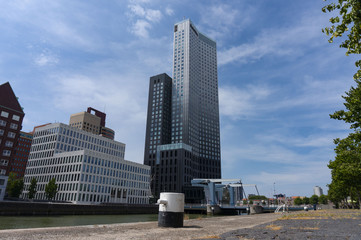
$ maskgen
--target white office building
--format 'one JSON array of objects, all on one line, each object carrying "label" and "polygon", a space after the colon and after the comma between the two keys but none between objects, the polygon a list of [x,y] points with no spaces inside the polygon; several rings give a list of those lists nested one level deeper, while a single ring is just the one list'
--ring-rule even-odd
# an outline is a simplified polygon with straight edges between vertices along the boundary
[{"label": "white office building", "polygon": [[58,191],[54,200],[85,204],[114,203],[147,204],[149,199],[150,191],[149,183],[150,181],[150,167],[142,164],[124,160],[125,144],[100,136],[60,123],[54,123],[42,127],[36,128],[33,139],[28,162],[24,178],[24,188],[23,197],[27,199],[29,186],[32,178],[37,178],[37,192],[34,199],[39,199],[46,200],[45,191],[46,184],[54,177],[58,186]]},{"label": "white office building", "polygon": [[321,187],[317,186],[316,185],[313,189],[314,193],[314,195],[316,195],[320,197],[322,194],[323,196],[323,189]]}]

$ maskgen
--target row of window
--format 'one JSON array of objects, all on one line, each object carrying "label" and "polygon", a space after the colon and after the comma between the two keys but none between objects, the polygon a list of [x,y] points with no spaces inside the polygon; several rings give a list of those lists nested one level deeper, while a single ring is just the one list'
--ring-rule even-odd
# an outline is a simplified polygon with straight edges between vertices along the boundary
[{"label": "row of window", "polygon": [[[18,129],[18,124],[12,123],[10,123],[10,128],[16,130]],[[2,120],[0,120],[0,126],[6,127],[7,123],[6,121]]]},{"label": "row of window", "polygon": [[[16,134],[17,133],[11,132],[9,130],[7,137],[11,138],[15,138]],[[3,136],[5,131],[2,129],[0,129],[0,136]]]},{"label": "row of window", "polygon": [[[2,117],[8,118],[9,117],[9,113],[5,111],[2,111],[0,115]],[[12,119],[12,120],[19,121],[20,120],[20,116],[13,114]]]}]

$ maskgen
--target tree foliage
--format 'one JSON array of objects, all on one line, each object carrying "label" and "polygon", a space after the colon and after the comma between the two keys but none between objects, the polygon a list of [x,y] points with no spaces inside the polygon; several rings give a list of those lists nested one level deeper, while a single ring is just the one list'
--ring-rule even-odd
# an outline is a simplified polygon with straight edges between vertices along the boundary
[{"label": "tree foliage", "polygon": [[327,204],[328,202],[327,196],[325,195],[321,195],[318,200],[319,200],[319,203],[322,204]]},{"label": "tree foliage", "polygon": [[335,139],[334,141],[337,145],[335,149],[336,155],[335,160],[330,162],[328,166],[331,170],[332,182],[329,186],[331,190],[331,193],[329,193],[330,198],[333,202],[337,202],[347,204],[347,197],[351,198],[352,205],[355,200],[359,206],[361,202],[361,135],[359,131],[349,134],[349,136],[343,139]]},{"label": "tree foliage", "polygon": [[52,178],[45,187],[45,194],[48,200],[52,200],[55,196],[58,191],[57,188],[57,186],[55,178]]},{"label": "tree foliage", "polygon": [[28,198],[31,199],[33,199],[37,191],[36,189],[37,185],[37,181],[36,178],[32,178],[31,181],[29,188]]},{"label": "tree foliage", "polygon": [[22,192],[24,185],[23,179],[16,179],[16,175],[14,172],[10,172],[7,185],[7,192],[9,197],[13,197],[18,198]]},{"label": "tree foliage", "polygon": [[266,196],[262,195],[255,195],[253,196],[249,196],[249,200],[268,200],[268,198]]},{"label": "tree foliage", "polygon": [[305,204],[309,204],[310,202],[310,198],[306,197],[305,197],[302,199],[304,205]]},{"label": "tree foliage", "polygon": [[[332,25],[321,30],[329,37],[329,42],[332,43],[334,39],[338,37],[342,37],[345,33],[348,34],[344,41],[340,45],[341,48],[346,48],[346,55],[353,54],[360,54],[361,52],[361,0],[338,0],[337,3],[331,3],[323,7],[322,11],[326,13],[329,12],[338,11],[338,15],[334,17],[331,17],[329,21],[333,24]],[[356,60],[355,65],[359,68],[354,77],[354,79],[361,79],[361,60]]]},{"label": "tree foliage", "polygon": [[310,198],[310,203],[313,204],[318,204],[319,200],[319,197],[316,195],[312,195]]},{"label": "tree foliage", "polygon": [[299,197],[298,197],[294,199],[294,203],[295,205],[299,205],[303,204],[303,200]]},{"label": "tree foliage", "polygon": [[[354,75],[354,79],[356,83],[356,87],[351,87],[344,97],[345,103],[344,103],[346,110],[340,110],[330,115],[331,118],[343,121],[350,124],[350,129],[355,131],[349,134],[346,138],[342,139],[337,138],[333,141],[337,145],[335,149],[336,156],[334,160],[329,162],[328,166],[331,170],[332,181],[329,185],[328,199],[337,205],[348,206],[347,198],[350,196],[352,207],[355,207],[355,203],[360,207],[361,199],[361,61],[359,57],[355,64],[357,71]],[[335,3],[331,3],[322,8],[323,13],[336,11],[338,14],[328,20],[332,23],[331,27],[327,27],[322,30],[329,37],[329,42],[333,42],[334,39],[339,37],[344,40],[339,46],[346,49],[346,55],[353,54],[361,54],[361,0],[339,0]]]}]

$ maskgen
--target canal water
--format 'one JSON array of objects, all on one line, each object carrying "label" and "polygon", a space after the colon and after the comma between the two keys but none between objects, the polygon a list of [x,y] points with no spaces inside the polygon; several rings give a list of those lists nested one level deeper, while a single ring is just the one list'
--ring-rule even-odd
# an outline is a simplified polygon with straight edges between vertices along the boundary
[{"label": "canal water", "polygon": [[[101,225],[105,224],[126,223],[137,222],[158,221],[158,214],[135,214],[133,215],[75,215],[67,216],[69,215],[61,216],[20,216],[22,217],[14,216],[0,216],[0,230],[7,229],[18,229],[33,228],[56,227],[72,226],[91,225]],[[185,217],[191,219],[195,218],[206,217],[205,215],[189,214]]]}]

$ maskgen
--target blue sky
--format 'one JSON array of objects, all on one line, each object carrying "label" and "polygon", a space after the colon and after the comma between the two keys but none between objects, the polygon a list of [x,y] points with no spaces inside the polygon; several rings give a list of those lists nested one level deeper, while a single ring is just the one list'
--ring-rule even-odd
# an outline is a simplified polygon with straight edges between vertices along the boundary
[{"label": "blue sky", "polygon": [[[173,25],[184,18],[190,18],[200,31],[217,41],[221,130],[222,178],[241,178],[246,184],[257,184],[260,194],[271,196],[275,185],[276,192],[291,195],[312,196],[313,186],[318,185],[325,189],[330,180],[330,172],[327,166],[328,161],[334,158],[333,139],[337,137],[345,137],[349,131],[348,126],[338,121],[329,119],[329,114],[343,108],[342,94],[353,84],[352,76],[356,69],[354,65],[355,57],[346,57],[343,49],[338,48],[339,42],[330,45],[320,29],[329,25],[328,20],[331,16],[320,12],[324,2],[311,0],[273,1],[266,0],[212,1],[200,0],[166,1],[158,0],[128,1],[124,0],[104,1],[47,1],[15,0],[3,2],[0,11],[0,83],[10,82],[26,114],[23,124],[23,131],[30,131],[34,126],[50,122],[61,122],[68,123],[70,114],[83,111],[89,106],[107,112],[107,126],[116,130],[116,140],[126,143],[126,159],[142,163],[143,159],[149,77],[164,72],[171,76]],[[245,193],[255,193],[251,187]]]}]

